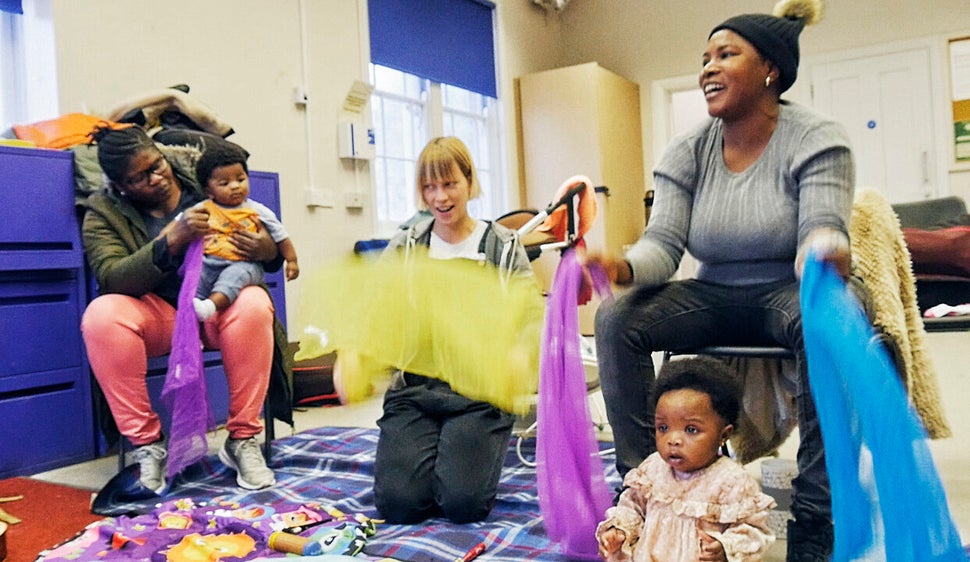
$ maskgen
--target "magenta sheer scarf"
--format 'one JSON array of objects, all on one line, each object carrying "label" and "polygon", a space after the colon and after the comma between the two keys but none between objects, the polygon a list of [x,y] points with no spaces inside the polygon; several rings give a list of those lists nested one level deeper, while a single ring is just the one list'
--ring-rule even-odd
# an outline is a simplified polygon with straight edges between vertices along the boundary
[{"label": "magenta sheer scarf", "polygon": [[[595,530],[611,503],[610,496],[588,406],[585,375],[580,352],[577,300],[584,271],[572,247],[563,253],[548,300],[540,360],[540,375],[537,411],[537,484],[540,508],[548,537],[558,544],[565,555],[578,559],[599,559]],[[601,267],[589,268],[596,292],[604,299],[611,298],[609,283]]]},{"label": "magenta sheer scarf", "polygon": [[187,467],[205,457],[208,451],[206,432],[212,423],[203,364],[199,325],[192,301],[196,294],[202,267],[202,238],[193,241],[186,252],[181,272],[183,279],[178,298],[178,305],[167,374],[162,393],[162,400],[171,417],[171,426],[169,430],[167,471],[169,480]]}]

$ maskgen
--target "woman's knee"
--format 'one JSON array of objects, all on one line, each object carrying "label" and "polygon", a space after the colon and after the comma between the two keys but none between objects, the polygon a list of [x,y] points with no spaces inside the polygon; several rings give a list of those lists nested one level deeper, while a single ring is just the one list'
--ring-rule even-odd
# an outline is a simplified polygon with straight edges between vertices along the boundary
[{"label": "woman's knee", "polygon": [[651,353],[656,351],[654,340],[654,326],[664,319],[659,315],[659,310],[648,303],[637,306],[629,302],[622,302],[622,297],[611,303],[603,303],[597,308],[594,327],[595,339],[598,353],[602,352],[604,357],[608,358],[615,353],[620,353],[628,356],[643,357],[648,361]]},{"label": "woman's knee", "polygon": [[97,297],[89,304],[83,314],[81,322],[82,335],[86,345],[89,358],[103,352],[118,357],[128,354],[152,357],[166,354],[170,351],[175,317],[175,309],[165,301],[153,294],[147,294],[139,298],[118,294],[108,294]]},{"label": "woman's knee", "polygon": [[374,493],[375,497],[375,506],[383,519],[392,524],[412,524],[420,522],[431,516],[430,509],[433,505],[431,497],[419,491],[418,487],[410,486],[404,486],[393,483],[388,486],[375,483]]},{"label": "woman's knee", "polygon": [[247,286],[242,289],[237,298],[229,308],[228,310],[235,310],[240,313],[243,317],[257,319],[271,320],[275,312],[272,300],[266,290],[261,287],[255,286]]},{"label": "woman's knee", "polygon": [[481,489],[471,489],[451,490],[440,499],[439,503],[443,516],[455,523],[462,524],[480,521],[486,518],[494,505],[495,493],[487,494],[483,493]]},{"label": "woman's knee", "polygon": [[140,301],[130,296],[118,294],[106,294],[96,298],[88,304],[82,316],[81,325],[82,334],[86,341],[92,342],[106,339],[111,340],[115,338],[122,332],[141,332],[145,322],[144,315],[139,308]]},{"label": "woman's knee", "polygon": [[86,308],[82,316],[81,327],[84,333],[100,332],[115,326],[117,316],[114,312],[115,308],[114,297],[117,295],[105,295],[95,298]]},{"label": "woman's knee", "polygon": [[605,342],[612,341],[615,335],[621,328],[624,322],[624,316],[621,311],[625,308],[614,302],[603,302],[597,307],[594,318],[594,333],[598,336],[597,341],[601,340]]},{"label": "woman's knee", "polygon": [[241,345],[271,348],[273,339],[274,311],[271,299],[266,291],[260,287],[246,287],[239,293],[238,297],[221,315],[215,325],[209,322],[205,323],[207,346],[218,342],[218,347],[224,350],[235,345]]}]

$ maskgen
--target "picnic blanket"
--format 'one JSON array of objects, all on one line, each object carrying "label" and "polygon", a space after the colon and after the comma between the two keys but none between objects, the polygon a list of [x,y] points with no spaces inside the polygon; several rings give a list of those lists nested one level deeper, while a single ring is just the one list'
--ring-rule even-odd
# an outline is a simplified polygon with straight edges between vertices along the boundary
[{"label": "picnic blanket", "polygon": [[[482,541],[487,548],[478,560],[501,562],[540,560],[564,562],[568,559],[546,535],[539,510],[535,468],[522,464],[511,443],[500,481],[495,508],[484,522],[457,525],[445,519],[432,519],[418,525],[390,525],[379,522],[373,495],[373,468],[378,432],[375,428],[315,428],[274,442],[271,466],[276,473],[278,485],[255,492],[235,487],[235,473],[212,455],[187,468],[174,480],[166,497],[123,506],[134,515],[105,518],[88,526],[77,537],[41,553],[38,561],[85,560],[219,560],[222,555],[233,561],[282,558],[288,555],[267,548],[268,536],[275,531],[303,527],[293,534],[319,541],[326,537],[348,544],[333,551],[333,556],[358,549],[355,559],[378,561],[388,559],[413,562],[454,560]],[[601,457],[610,487],[620,485],[612,454]],[[521,443],[524,456],[534,455],[534,440]],[[205,553],[209,558],[191,558]]]}]

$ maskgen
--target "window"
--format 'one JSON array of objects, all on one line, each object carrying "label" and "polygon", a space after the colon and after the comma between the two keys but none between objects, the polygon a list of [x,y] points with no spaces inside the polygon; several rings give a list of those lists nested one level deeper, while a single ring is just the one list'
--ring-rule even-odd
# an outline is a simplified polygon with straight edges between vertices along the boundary
[{"label": "window", "polygon": [[[370,77],[374,90],[371,96],[372,121],[375,133],[376,156],[372,170],[378,235],[387,235],[416,212],[414,177],[416,159],[427,141],[436,136],[457,136],[468,146],[482,184],[482,196],[469,203],[469,213],[476,218],[492,219],[507,211],[501,145],[495,64],[494,2],[486,0],[367,0],[371,55]],[[455,30],[459,30],[460,40],[455,41]]]},{"label": "window", "polygon": [[53,24],[50,12],[50,0],[25,0],[22,5],[23,14],[0,11],[0,130],[5,131],[15,124],[24,124],[53,118],[58,115],[58,109]]},{"label": "window", "polygon": [[482,196],[469,203],[469,214],[476,218],[493,219],[506,211],[506,192],[503,180],[498,119],[498,102],[493,98],[454,86],[438,83],[373,63],[370,67],[370,79],[374,87],[370,102],[372,122],[375,130],[376,153],[372,168],[375,208],[378,235],[387,236],[416,212],[415,169],[417,158],[427,141],[436,136],[457,136],[467,145],[474,161],[482,187]]}]

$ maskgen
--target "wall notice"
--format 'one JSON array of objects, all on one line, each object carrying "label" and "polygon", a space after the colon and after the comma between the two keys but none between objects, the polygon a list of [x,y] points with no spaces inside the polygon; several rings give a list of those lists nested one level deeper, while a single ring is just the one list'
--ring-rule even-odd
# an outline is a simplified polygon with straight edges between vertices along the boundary
[{"label": "wall notice", "polygon": [[970,36],[951,40],[949,44],[950,73],[951,85],[951,98],[954,128],[954,158],[960,162],[970,162]]}]

